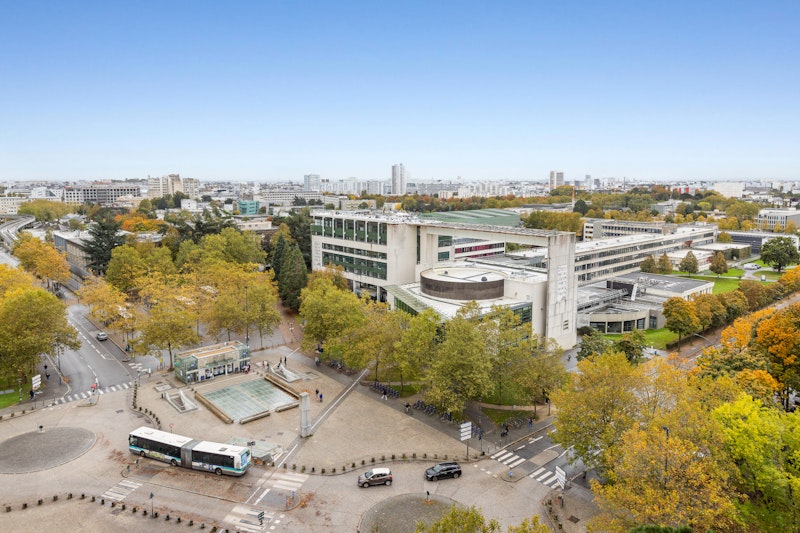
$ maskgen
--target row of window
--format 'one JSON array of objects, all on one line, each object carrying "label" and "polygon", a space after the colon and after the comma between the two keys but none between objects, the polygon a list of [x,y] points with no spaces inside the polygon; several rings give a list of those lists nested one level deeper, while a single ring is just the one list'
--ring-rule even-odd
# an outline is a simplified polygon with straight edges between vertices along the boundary
[{"label": "row of window", "polygon": [[180,458],[180,447],[155,441],[141,437],[131,436],[130,439],[130,445],[150,451],[177,458]]},{"label": "row of window", "polygon": [[386,259],[387,255],[386,253],[342,246],[323,243],[322,247],[324,250],[328,250],[346,253],[359,256],[368,257],[379,259]]},{"label": "row of window", "polygon": [[233,468],[237,465],[235,465],[234,457],[230,455],[225,455],[208,452],[200,452],[192,450],[192,463],[197,462]]},{"label": "row of window", "polygon": [[314,223],[311,228],[313,235],[332,237],[355,241],[386,245],[387,239],[387,224],[381,222],[361,220],[345,219],[324,217],[314,218]]},{"label": "row of window", "polygon": [[383,280],[387,280],[387,266],[384,262],[355,258],[350,256],[332,253],[323,252],[323,264],[327,264],[331,263],[338,266],[342,266],[345,272],[361,275]]},{"label": "row of window", "polygon": [[484,244],[472,246],[457,247],[454,251],[458,254],[461,253],[465,253],[475,251],[491,250],[500,249],[505,249],[505,243],[490,243],[488,244]]}]

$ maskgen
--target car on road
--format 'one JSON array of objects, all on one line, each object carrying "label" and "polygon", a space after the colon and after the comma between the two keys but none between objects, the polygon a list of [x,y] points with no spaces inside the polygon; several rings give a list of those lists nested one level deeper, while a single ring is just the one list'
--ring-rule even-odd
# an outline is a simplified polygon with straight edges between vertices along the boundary
[{"label": "car on road", "polygon": [[451,477],[455,479],[459,477],[462,473],[462,470],[459,464],[455,462],[443,462],[425,470],[425,478],[429,481],[437,481],[444,478]]},{"label": "car on road", "polygon": [[101,331],[96,334],[96,339],[100,341],[104,341],[108,339],[108,336],[106,332]]},{"label": "car on road", "polygon": [[375,468],[360,475],[358,479],[358,485],[365,488],[374,485],[382,484],[385,485],[391,485],[392,481],[392,474],[390,468]]},{"label": "car on road", "polygon": [[755,263],[749,263],[743,266],[747,270],[758,270],[762,267],[761,266]]}]

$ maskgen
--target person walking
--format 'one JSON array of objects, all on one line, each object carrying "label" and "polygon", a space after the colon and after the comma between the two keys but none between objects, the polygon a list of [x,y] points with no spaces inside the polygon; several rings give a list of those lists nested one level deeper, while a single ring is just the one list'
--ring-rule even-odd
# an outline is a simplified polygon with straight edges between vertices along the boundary
[{"label": "person walking", "polygon": [[315,399],[319,399],[319,395],[320,395],[319,389],[316,389],[315,392]]},{"label": "person walking", "polygon": [[321,392],[319,395],[319,402],[322,403],[323,399],[323,395]]}]

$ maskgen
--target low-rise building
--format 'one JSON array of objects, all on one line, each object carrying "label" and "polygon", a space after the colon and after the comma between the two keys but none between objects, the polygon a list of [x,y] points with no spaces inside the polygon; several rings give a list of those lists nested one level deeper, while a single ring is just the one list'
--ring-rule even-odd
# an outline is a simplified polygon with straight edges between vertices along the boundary
[{"label": "low-rise building", "polygon": [[201,347],[181,352],[175,356],[174,361],[175,376],[185,383],[190,384],[212,379],[216,376],[234,374],[248,370],[250,363],[250,348],[237,340]]}]

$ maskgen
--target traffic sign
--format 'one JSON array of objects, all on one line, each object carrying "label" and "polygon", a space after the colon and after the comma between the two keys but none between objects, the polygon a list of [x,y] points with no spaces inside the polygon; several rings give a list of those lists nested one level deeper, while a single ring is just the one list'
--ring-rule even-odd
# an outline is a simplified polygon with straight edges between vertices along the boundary
[{"label": "traffic sign", "polygon": [[472,423],[468,421],[461,424],[460,427],[460,440],[465,441],[470,439],[472,431]]},{"label": "traffic sign", "polygon": [[38,390],[41,386],[41,376],[42,375],[38,374],[32,377],[32,388],[34,391]]},{"label": "traffic sign", "polygon": [[555,473],[556,479],[560,487],[563,489],[565,488],[566,480],[566,476],[565,472],[562,468],[558,467],[555,468]]}]

